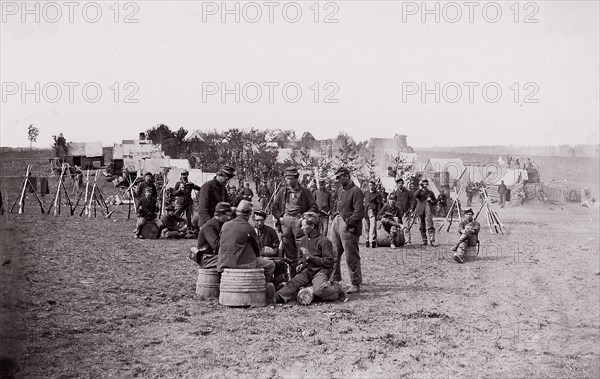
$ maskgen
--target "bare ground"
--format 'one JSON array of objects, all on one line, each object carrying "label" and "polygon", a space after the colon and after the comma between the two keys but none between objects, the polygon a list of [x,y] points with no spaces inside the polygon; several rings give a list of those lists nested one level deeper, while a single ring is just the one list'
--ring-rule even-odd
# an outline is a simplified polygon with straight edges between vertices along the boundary
[{"label": "bare ground", "polygon": [[231,377],[235,376],[262,377],[598,377],[600,372],[599,235],[598,210],[573,206],[532,205],[498,210],[510,233],[493,237],[485,227],[481,233],[482,249],[478,260],[461,265],[454,263],[448,250],[456,232],[439,234],[440,248],[414,246],[395,250],[361,248],[364,281],[362,291],[347,302],[317,303],[307,307],[294,304],[248,309],[225,308],[214,301],[200,301],[194,293],[197,269],[187,257],[187,249],[194,241],[153,241],[132,239],[134,220],[128,221],[123,213],[116,213],[113,219],[39,215],[34,207],[27,208],[27,214],[2,216],[0,278],[2,293],[0,370],[18,377]]}]

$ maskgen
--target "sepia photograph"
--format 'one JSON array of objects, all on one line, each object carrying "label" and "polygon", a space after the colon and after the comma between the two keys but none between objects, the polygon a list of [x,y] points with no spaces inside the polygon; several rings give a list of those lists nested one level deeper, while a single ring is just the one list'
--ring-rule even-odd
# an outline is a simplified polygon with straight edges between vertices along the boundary
[{"label": "sepia photograph", "polygon": [[401,1],[391,0],[202,1],[198,0],[0,1],[0,378],[599,378],[600,363],[600,0]]}]

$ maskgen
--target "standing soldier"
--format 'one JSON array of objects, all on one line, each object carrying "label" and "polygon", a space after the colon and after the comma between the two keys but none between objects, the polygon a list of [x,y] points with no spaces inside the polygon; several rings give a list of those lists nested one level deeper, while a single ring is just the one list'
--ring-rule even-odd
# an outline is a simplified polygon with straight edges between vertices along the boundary
[{"label": "standing soldier", "polygon": [[203,184],[200,190],[198,202],[198,209],[199,219],[198,226],[199,228],[214,216],[215,208],[219,202],[228,202],[230,199],[228,194],[226,185],[235,175],[235,169],[225,164],[217,173],[213,179]]},{"label": "standing soldier", "polygon": [[412,191],[408,189],[404,186],[404,181],[401,177],[396,180],[397,187],[395,191],[397,206],[403,211],[402,218],[402,224],[404,225],[405,245],[411,245],[411,234],[410,230],[412,226],[413,220],[413,216],[412,212],[414,200],[414,196]]},{"label": "standing soldier", "polygon": [[423,245],[428,245],[427,231],[429,234],[429,241],[432,246],[438,246],[435,242],[435,229],[433,221],[433,210],[437,202],[434,193],[427,188],[429,184],[427,179],[423,179],[421,182],[421,186],[415,193],[416,204],[415,215],[419,217],[419,221],[420,225],[419,229],[423,240]]},{"label": "standing soldier", "polygon": [[328,182],[324,179],[319,179],[319,188],[313,194],[319,209],[319,233],[323,236],[327,237],[329,228],[329,218],[331,214],[331,210],[333,205],[332,200],[332,195],[330,191],[326,187]]},{"label": "standing soldier", "polygon": [[263,211],[267,212],[267,205],[271,195],[271,191],[269,189],[266,182],[262,182],[262,183],[259,188],[258,187],[257,194],[259,199],[260,207]]},{"label": "standing soldier", "polygon": [[442,189],[439,194],[437,199],[438,205],[438,216],[442,217],[446,217],[447,215],[448,209],[447,211],[448,196],[446,192],[446,190]]},{"label": "standing soldier", "polygon": [[467,197],[467,207],[470,207],[472,204],[472,200],[476,189],[473,183],[472,182],[468,182],[466,186],[465,190]]},{"label": "standing soldier", "polygon": [[146,188],[150,188],[152,192],[152,197],[156,199],[158,196],[158,194],[156,186],[154,182],[154,177],[152,173],[151,172],[147,172],[144,176],[144,177],[143,181],[139,184],[138,184],[136,192],[136,198],[140,199],[144,197]]},{"label": "standing soldier", "polygon": [[181,217],[184,212],[186,213],[186,218],[188,229],[191,229],[192,227],[191,221],[193,212],[193,201],[191,195],[193,189],[198,191],[202,188],[193,183],[189,182],[188,178],[189,174],[188,170],[181,171],[181,180],[177,182],[174,188],[173,195],[176,196],[175,207],[175,216]]},{"label": "standing soldier", "polygon": [[372,247],[375,248],[377,244],[376,240],[377,216],[380,210],[383,206],[384,201],[381,193],[376,190],[377,182],[372,178],[368,183],[368,189],[364,192],[365,206],[364,222],[363,222],[366,235],[366,247],[368,248]]},{"label": "standing soldier", "polygon": [[296,275],[296,270],[298,254],[298,247],[301,239],[304,235],[302,230],[300,217],[306,212],[318,212],[318,207],[310,191],[299,183],[299,174],[296,167],[291,166],[285,169],[285,176],[286,185],[281,187],[277,192],[275,198],[272,208],[273,215],[277,221],[276,223],[282,234],[282,244],[284,256],[288,261],[290,265],[290,279]]},{"label": "standing soldier", "polygon": [[503,180],[501,180],[501,182],[499,186],[498,187],[498,191],[500,206],[502,208],[504,208],[505,204],[506,194],[508,190],[506,185],[505,185]]},{"label": "standing soldier", "polygon": [[336,187],[337,187],[336,201],[334,204],[334,217],[332,225],[332,242],[334,249],[334,269],[331,277],[331,281],[341,281],[341,258],[344,252],[346,252],[346,260],[351,281],[351,285],[345,293],[352,294],[360,292],[360,286],[362,282],[362,276],[359,249],[359,238],[362,232],[362,220],[365,214],[364,205],[364,196],[360,188],[355,185],[350,176],[349,170],[344,167],[340,167],[335,174]]}]

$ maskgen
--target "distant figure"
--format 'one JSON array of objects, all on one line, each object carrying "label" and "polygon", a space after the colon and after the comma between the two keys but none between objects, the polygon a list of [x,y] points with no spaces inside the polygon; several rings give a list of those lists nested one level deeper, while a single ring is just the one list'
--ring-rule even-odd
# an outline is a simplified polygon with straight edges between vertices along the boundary
[{"label": "distant figure", "polygon": [[326,179],[319,179],[319,188],[312,193],[319,209],[319,233],[324,236],[327,236],[329,228],[329,218],[331,215],[331,211],[333,204],[332,196],[331,191],[327,189],[327,183]]},{"label": "distant figure", "polygon": [[446,217],[447,213],[447,209],[448,197],[446,190],[441,190],[440,194],[439,194],[437,199],[438,203],[438,216],[442,217]]},{"label": "distant figure", "polygon": [[468,182],[466,186],[465,190],[467,197],[467,205],[469,208],[472,204],[472,200],[474,195],[476,191],[476,187],[473,182]]},{"label": "distant figure", "polygon": [[259,198],[260,207],[263,211],[267,212],[267,207],[269,200],[271,196],[271,192],[266,182],[267,181],[263,181],[261,185],[259,187],[257,191],[258,198]]},{"label": "distant figure", "polygon": [[241,191],[242,199],[251,202],[254,195],[254,192],[251,190],[249,181],[248,183],[247,181],[245,184],[245,186]]},{"label": "distant figure", "polygon": [[395,181],[397,186],[394,192],[396,196],[397,202],[398,207],[403,210],[402,221],[404,227],[404,231],[405,241],[406,245],[411,245],[411,234],[410,230],[412,226],[413,221],[412,206],[414,202],[414,196],[413,191],[405,187],[403,178],[399,178]]},{"label": "distant figure", "polygon": [[176,215],[175,214],[175,208],[173,205],[169,205],[165,208],[166,214],[162,216],[161,220],[162,226],[161,230],[163,238],[176,239],[185,237],[187,229],[186,224],[186,220]]},{"label": "distant figure", "polygon": [[397,206],[397,198],[395,193],[389,193],[387,204],[384,205],[379,212],[377,217],[381,222],[383,228],[390,236],[390,248],[394,249],[398,246],[402,246],[401,233],[403,233],[404,226],[402,224],[403,209]]},{"label": "distant figure", "polygon": [[148,222],[152,222],[156,224],[160,229],[162,225],[161,221],[157,219],[158,207],[156,203],[156,199],[152,196],[152,192],[151,188],[146,188],[145,193],[145,197],[139,200],[138,207],[138,217],[137,219],[135,237],[138,238],[143,238],[141,234],[142,229],[144,225]]},{"label": "distant figure", "polygon": [[504,181],[501,181],[500,185],[498,186],[498,190],[500,205],[501,208],[504,208],[505,204],[505,200],[507,191],[508,191],[507,187],[504,183]]}]

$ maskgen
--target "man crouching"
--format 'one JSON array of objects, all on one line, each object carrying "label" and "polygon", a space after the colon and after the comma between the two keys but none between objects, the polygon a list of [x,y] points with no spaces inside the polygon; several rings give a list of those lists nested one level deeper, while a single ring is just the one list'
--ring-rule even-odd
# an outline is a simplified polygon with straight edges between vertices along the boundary
[{"label": "man crouching", "polygon": [[274,301],[278,303],[283,303],[295,298],[298,291],[302,287],[312,284],[314,292],[314,296],[326,301],[333,301],[339,298],[345,298],[345,293],[338,282],[330,283],[329,279],[334,262],[333,249],[332,243],[324,236],[320,235],[318,227],[319,216],[313,212],[305,212],[301,222],[301,227],[304,234],[300,242],[300,253],[298,258],[297,275],[275,294]]}]

